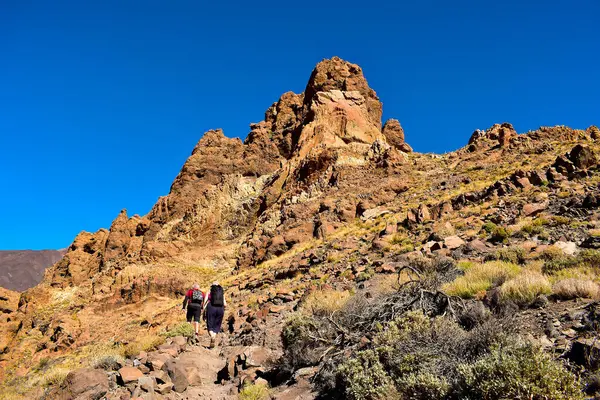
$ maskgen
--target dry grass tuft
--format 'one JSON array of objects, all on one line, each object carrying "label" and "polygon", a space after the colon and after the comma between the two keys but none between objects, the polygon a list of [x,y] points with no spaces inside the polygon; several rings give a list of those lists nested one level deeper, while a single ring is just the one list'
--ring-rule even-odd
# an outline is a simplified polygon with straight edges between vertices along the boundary
[{"label": "dry grass tuft", "polygon": [[512,263],[501,261],[491,261],[483,264],[471,263],[462,263],[461,266],[465,273],[463,276],[459,277],[453,281],[442,286],[442,290],[448,294],[466,298],[470,298],[484,296],[485,292],[495,286],[497,286],[514,277],[520,272],[521,268],[517,265]]},{"label": "dry grass tuft", "polygon": [[518,304],[522,305],[531,303],[536,297],[542,294],[550,294],[552,291],[552,287],[547,277],[540,273],[535,271],[525,270],[516,277],[504,283],[500,288],[500,295],[503,300],[510,300]]},{"label": "dry grass tuft", "polygon": [[579,279],[575,278],[569,278],[567,279],[561,280],[554,284],[553,289],[554,294],[563,299],[587,298],[592,299],[600,299],[600,286],[596,283],[590,280]]},{"label": "dry grass tuft", "polygon": [[164,343],[165,339],[164,337],[156,335],[147,335],[139,338],[134,342],[127,344],[122,350],[122,356],[127,358],[131,357],[136,356],[142,351],[148,351],[152,350],[161,344]]},{"label": "dry grass tuft", "polygon": [[334,312],[340,310],[346,303],[351,296],[350,291],[339,291],[328,289],[327,290],[315,291],[308,295],[301,305],[301,311],[313,315],[330,315]]}]

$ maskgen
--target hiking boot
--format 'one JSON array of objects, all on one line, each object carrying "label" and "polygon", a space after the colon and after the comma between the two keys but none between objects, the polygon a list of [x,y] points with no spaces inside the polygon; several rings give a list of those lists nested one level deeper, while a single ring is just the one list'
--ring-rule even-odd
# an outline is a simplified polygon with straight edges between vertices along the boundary
[{"label": "hiking boot", "polygon": [[210,342],[210,346],[209,346],[211,349],[215,347],[215,339],[213,338],[211,338]]}]

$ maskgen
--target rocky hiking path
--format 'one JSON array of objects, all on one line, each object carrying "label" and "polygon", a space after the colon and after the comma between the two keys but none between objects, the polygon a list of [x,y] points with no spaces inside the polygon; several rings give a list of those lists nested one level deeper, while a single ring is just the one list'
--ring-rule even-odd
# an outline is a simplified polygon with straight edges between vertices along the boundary
[{"label": "rocky hiking path", "polygon": [[[207,336],[189,340],[181,335],[169,339],[152,352],[143,352],[122,362],[115,360],[106,363],[103,369],[86,368],[72,371],[58,389],[48,395],[49,399],[155,400],[162,399],[170,400],[201,399],[223,400],[238,399],[241,388],[248,383],[268,386],[268,382],[261,376],[267,372],[266,366],[275,356],[271,350],[258,346],[232,346],[226,345],[209,348],[209,340]],[[271,398],[285,400],[314,398],[308,380],[302,378],[302,374],[298,374],[293,387],[285,387],[270,391]]]}]

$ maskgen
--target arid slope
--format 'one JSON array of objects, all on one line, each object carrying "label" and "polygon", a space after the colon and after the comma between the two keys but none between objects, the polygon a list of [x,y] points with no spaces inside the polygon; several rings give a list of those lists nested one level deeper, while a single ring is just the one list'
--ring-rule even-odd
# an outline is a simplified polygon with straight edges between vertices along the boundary
[{"label": "arid slope", "polygon": [[[147,216],[130,216],[121,211],[109,229],[79,234],[61,260],[48,270],[42,283],[22,294],[17,305],[14,295],[4,297],[7,304],[0,327],[0,373],[7,396],[60,396],[73,388],[74,374],[64,381],[67,372],[86,366],[100,368],[107,356],[152,363],[142,356],[182,329],[181,294],[195,281],[203,286],[220,279],[230,298],[226,321],[231,333],[219,354],[233,387],[267,378],[277,398],[314,397],[315,374],[357,354],[357,350],[377,346],[374,332],[325,335],[303,350],[319,357],[297,360],[291,340],[281,341],[282,328],[300,314],[319,320],[318,307],[325,305],[329,322],[347,330],[333,315],[351,314],[340,299],[364,295],[365,302],[377,294],[401,291],[397,284],[408,281],[405,265],[427,280],[428,292],[439,291],[470,306],[484,307],[490,315],[510,303],[531,338],[558,352],[567,352],[571,343],[591,336],[589,331],[545,333],[547,321],[560,329],[559,314],[591,303],[597,294],[598,267],[576,257],[598,244],[600,189],[598,128],[580,130],[554,126],[519,135],[508,122],[465,136],[466,147],[443,155],[413,153],[397,120],[381,121],[382,105],[359,67],[335,57],[317,64],[302,94],[286,93],[266,111],[264,121],[252,124],[244,142],[226,137],[219,129],[205,133],[175,179],[169,194],[161,198]],[[235,357],[248,345],[257,346],[278,360],[278,368],[270,369],[264,360],[256,366]],[[499,279],[484,277],[478,287],[464,285],[470,271],[490,270],[489,261],[511,264],[494,264],[493,270],[509,271]],[[417,310],[430,318],[458,316],[442,307]],[[135,384],[126,386],[116,380],[107,392],[135,394]],[[534,290],[522,282],[534,275],[543,288]],[[572,290],[573,279],[584,282],[588,291]],[[544,302],[545,311],[530,312],[536,302]],[[116,374],[95,371],[100,380]],[[381,328],[392,321],[381,316]],[[559,261],[563,267],[546,266]],[[401,313],[415,310],[412,304]]]}]

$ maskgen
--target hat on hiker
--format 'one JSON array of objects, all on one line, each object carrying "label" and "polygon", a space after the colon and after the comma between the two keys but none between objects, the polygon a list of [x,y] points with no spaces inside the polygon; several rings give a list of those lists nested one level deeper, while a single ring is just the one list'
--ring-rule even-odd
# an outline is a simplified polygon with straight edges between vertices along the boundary
[{"label": "hat on hiker", "polygon": [[200,288],[199,283],[198,285],[197,283],[193,285],[193,289],[195,290],[199,290]]},{"label": "hat on hiker", "polygon": [[218,281],[214,281],[211,285],[212,286],[220,286]]}]

